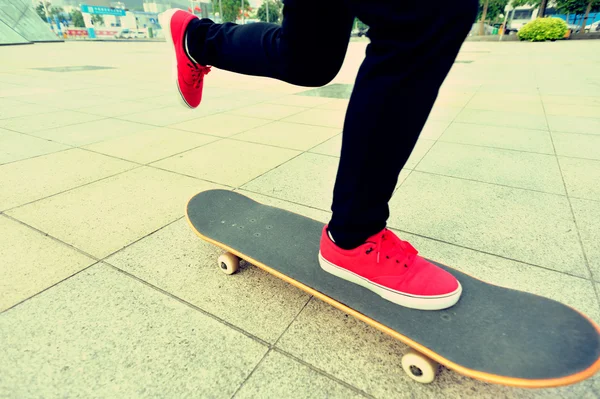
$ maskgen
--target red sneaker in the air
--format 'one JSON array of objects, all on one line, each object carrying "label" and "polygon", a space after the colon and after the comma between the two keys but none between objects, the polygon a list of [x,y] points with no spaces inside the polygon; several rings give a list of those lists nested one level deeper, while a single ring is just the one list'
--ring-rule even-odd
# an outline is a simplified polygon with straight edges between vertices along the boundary
[{"label": "red sneaker in the air", "polygon": [[344,250],[337,246],[330,237],[326,226],[323,231],[321,239],[319,258],[320,264],[325,271],[344,279],[360,285],[378,294],[382,297],[390,301],[403,306],[423,310],[439,310],[453,306],[459,300],[462,290],[460,283],[451,274],[429,262],[418,255],[418,251],[408,242],[400,240],[392,231],[385,229],[371,237],[363,245],[351,250]]},{"label": "red sneaker in the air", "polygon": [[203,89],[204,77],[210,71],[210,67],[200,65],[193,60],[188,54],[186,50],[185,36],[187,27],[190,21],[198,17],[188,12],[177,9],[170,9],[160,15],[159,20],[164,32],[167,42],[173,50],[173,79],[175,80],[180,97],[185,105],[191,108],[196,108],[201,102]]}]

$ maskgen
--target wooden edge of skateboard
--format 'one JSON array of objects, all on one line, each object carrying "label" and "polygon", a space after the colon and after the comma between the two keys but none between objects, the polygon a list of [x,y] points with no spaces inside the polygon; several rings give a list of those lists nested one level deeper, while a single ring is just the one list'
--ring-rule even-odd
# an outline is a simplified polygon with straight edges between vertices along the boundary
[{"label": "wooden edge of skateboard", "polygon": [[[398,340],[439,363],[456,372],[465,376],[486,382],[522,388],[546,388],[570,385],[584,380],[594,375],[600,368],[600,357],[591,366],[584,370],[568,376],[549,379],[525,379],[491,374],[467,368],[443,357],[408,337],[403,335],[332,298],[248,256],[225,244],[204,235],[196,229],[189,218],[186,207],[186,219],[191,228],[201,239],[235,255],[317,298]],[[587,316],[576,309],[570,308],[581,315],[592,324],[600,336],[600,327]],[[483,282],[483,280],[473,277],[466,273],[462,272],[473,278]],[[498,285],[485,282],[487,284],[498,286]]]}]

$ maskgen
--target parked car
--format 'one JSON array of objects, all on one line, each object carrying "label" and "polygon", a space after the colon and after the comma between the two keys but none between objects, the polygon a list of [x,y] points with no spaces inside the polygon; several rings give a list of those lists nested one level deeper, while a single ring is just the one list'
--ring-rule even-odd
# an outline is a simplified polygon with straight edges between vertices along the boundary
[{"label": "parked car", "polygon": [[586,24],[585,31],[588,32],[600,32],[600,21],[598,21],[591,24],[587,25]]},{"label": "parked car", "polygon": [[142,32],[137,31],[128,29],[122,29],[121,32],[116,35],[115,34],[115,39],[133,39],[146,38],[146,34]]}]

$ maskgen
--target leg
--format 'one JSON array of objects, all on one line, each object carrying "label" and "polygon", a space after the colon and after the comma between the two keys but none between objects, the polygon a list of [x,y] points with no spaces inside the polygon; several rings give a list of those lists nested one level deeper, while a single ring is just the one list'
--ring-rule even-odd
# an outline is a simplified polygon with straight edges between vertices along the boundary
[{"label": "leg", "polygon": [[427,3],[394,2],[381,0],[367,1],[356,0],[356,13],[370,28],[368,35],[371,40],[366,57],[357,77],[345,121],[341,157],[334,191],[333,216],[328,229],[342,248],[352,248],[359,245],[372,235],[383,229],[389,216],[388,202],[396,185],[399,173],[410,155],[437,96],[439,88],[450,69],[475,17],[477,6],[475,0],[462,0],[451,2],[441,0]]},{"label": "leg", "polygon": [[[187,32],[187,44],[190,55],[201,65],[208,65],[234,72],[250,75],[275,78],[292,84],[304,86],[323,86],[335,77],[344,59],[354,18],[345,0],[335,0],[320,2],[313,0],[284,0],[282,25],[259,23],[244,25],[237,25],[232,23],[216,24],[209,20],[195,20],[190,23]],[[312,23],[317,9],[320,18],[327,23],[320,23],[317,30]]]}]

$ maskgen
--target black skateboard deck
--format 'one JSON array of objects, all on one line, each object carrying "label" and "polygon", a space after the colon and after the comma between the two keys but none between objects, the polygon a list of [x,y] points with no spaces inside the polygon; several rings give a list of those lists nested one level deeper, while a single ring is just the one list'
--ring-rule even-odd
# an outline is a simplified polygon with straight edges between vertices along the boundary
[{"label": "black skateboard deck", "polygon": [[417,361],[413,364],[403,358],[403,367],[412,378],[422,382],[430,359],[466,376],[493,383],[530,388],[539,388],[572,384],[592,376],[600,367],[600,328],[588,318],[574,309],[556,301],[528,293],[488,284],[450,267],[434,262],[454,275],[460,282],[463,288],[461,299],[451,308],[439,311],[420,311],[399,306],[362,287],[334,276],[322,270],[318,262],[319,244],[323,223],[280,209],[264,205],[235,192],[223,190],[209,190],[195,195],[187,204],[187,217],[191,226],[201,238],[216,245],[232,254],[220,265],[237,269],[234,255],[292,284],[401,341],[413,348]]}]

